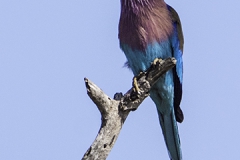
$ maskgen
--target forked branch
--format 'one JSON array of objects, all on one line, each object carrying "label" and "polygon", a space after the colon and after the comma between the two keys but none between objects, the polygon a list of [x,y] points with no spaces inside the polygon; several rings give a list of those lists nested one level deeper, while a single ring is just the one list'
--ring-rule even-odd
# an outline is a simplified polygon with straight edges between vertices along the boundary
[{"label": "forked branch", "polygon": [[128,92],[123,95],[121,93],[117,93],[114,95],[114,99],[109,98],[99,87],[86,78],[84,78],[87,90],[87,93],[92,100],[97,106],[101,114],[102,118],[102,123],[99,131],[97,136],[95,140],[83,156],[82,160],[105,160],[113,147],[115,143],[123,125],[127,117],[131,111],[136,110],[143,101],[149,94],[151,88],[156,82],[160,77],[162,75],[175,66],[176,62],[175,58],[169,58],[165,60],[159,59],[153,64],[151,66],[147,71],[140,74],[136,77],[137,82],[140,92],[136,92],[133,86]]}]

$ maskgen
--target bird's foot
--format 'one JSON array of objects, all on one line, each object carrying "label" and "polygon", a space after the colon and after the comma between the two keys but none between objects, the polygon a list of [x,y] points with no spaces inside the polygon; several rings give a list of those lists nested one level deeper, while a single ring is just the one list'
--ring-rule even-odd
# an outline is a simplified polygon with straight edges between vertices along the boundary
[{"label": "bird's foot", "polygon": [[155,66],[159,64],[162,63],[163,60],[161,58],[158,58],[154,59],[155,60],[151,63]]},{"label": "bird's foot", "polygon": [[139,89],[137,81],[137,77],[134,77],[133,80],[133,85],[134,89],[133,87],[134,91],[135,92],[140,93],[140,89]]},{"label": "bird's foot", "polygon": [[133,88],[134,92],[138,93],[139,95],[141,92],[141,91],[138,85],[138,81],[137,83],[138,79],[138,77],[140,77],[143,73],[144,75],[144,72],[140,72],[137,76],[134,76],[133,81]]}]

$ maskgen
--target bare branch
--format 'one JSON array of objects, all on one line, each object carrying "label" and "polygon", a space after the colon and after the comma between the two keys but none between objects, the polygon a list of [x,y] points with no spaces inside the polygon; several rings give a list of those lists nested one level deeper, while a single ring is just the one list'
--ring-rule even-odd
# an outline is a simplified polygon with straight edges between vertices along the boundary
[{"label": "bare branch", "polygon": [[142,102],[149,94],[152,85],[156,83],[156,82],[160,77],[162,75],[175,66],[176,62],[175,58],[169,58],[165,60],[159,59],[156,64],[152,64],[150,68],[147,71],[136,76],[138,86],[141,92],[137,94],[134,88],[131,88],[123,97],[122,93],[117,93],[114,95],[114,99],[109,98],[99,87],[86,78],[84,78],[87,90],[88,95],[97,106],[101,113],[102,119],[102,123],[99,131],[97,136],[95,140],[90,147],[83,156],[82,160],[105,160],[110,152],[116,141],[122,127],[126,119],[130,112],[137,109]]}]

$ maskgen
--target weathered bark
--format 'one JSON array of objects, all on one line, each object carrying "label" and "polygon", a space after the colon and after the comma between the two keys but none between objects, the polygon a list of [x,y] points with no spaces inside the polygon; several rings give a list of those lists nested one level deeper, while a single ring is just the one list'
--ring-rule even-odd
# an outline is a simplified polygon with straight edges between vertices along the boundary
[{"label": "weathered bark", "polygon": [[150,68],[146,71],[136,76],[137,81],[140,92],[136,92],[134,87],[132,88],[123,96],[122,93],[117,93],[114,95],[114,99],[109,98],[99,87],[86,78],[84,78],[86,84],[87,92],[89,96],[96,105],[101,113],[102,119],[102,123],[99,131],[97,136],[95,140],[90,147],[83,156],[82,160],[105,160],[113,147],[116,141],[122,127],[126,119],[130,112],[137,109],[142,102],[149,94],[151,87],[159,78],[162,75],[175,66],[176,62],[175,58],[169,58],[165,60],[159,59],[156,64],[152,64]]}]

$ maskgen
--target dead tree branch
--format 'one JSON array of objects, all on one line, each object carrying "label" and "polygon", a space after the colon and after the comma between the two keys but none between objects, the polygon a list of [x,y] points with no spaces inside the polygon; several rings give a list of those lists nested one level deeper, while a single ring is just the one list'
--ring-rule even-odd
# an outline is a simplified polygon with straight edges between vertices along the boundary
[{"label": "dead tree branch", "polygon": [[97,136],[95,140],[90,147],[83,156],[82,160],[105,160],[113,147],[116,141],[122,127],[126,119],[130,112],[137,109],[142,102],[149,94],[151,87],[155,84],[159,77],[175,66],[176,62],[175,58],[169,58],[165,60],[159,59],[156,63],[151,65],[151,66],[147,71],[140,74],[136,77],[137,83],[141,93],[136,92],[134,87],[132,88],[123,96],[122,93],[117,93],[114,95],[114,99],[109,98],[99,87],[86,78],[84,78],[87,90],[87,93],[92,100],[97,106],[101,113],[102,119],[102,123],[99,131]]}]

